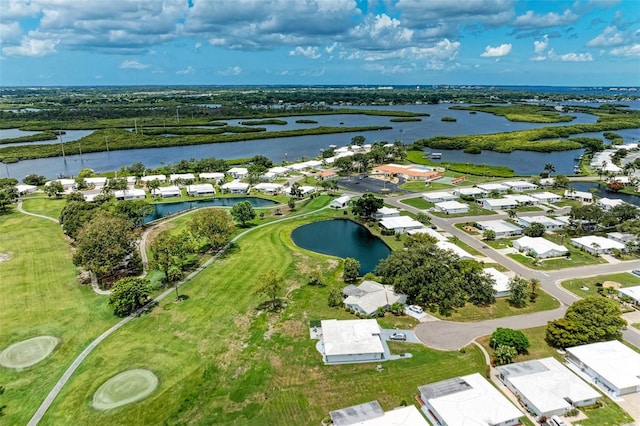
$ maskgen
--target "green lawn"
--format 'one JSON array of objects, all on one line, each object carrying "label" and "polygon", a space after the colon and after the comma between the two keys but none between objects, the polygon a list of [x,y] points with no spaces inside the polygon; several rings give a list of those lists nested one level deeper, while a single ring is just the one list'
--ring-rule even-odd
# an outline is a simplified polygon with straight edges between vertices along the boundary
[{"label": "green lawn", "polygon": [[[630,273],[620,273],[616,274],[606,275],[563,281],[561,284],[564,288],[581,297],[595,296],[598,295],[597,290],[596,283],[602,283],[605,281],[612,281],[620,283],[622,287],[628,287],[640,285],[640,278]],[[587,288],[587,290],[583,290],[582,288]]]},{"label": "green lawn", "polygon": [[554,298],[542,290],[538,290],[539,295],[535,303],[528,302],[526,307],[520,308],[515,308],[509,303],[508,298],[498,298],[494,304],[486,307],[479,307],[468,303],[462,308],[458,308],[451,316],[445,317],[435,313],[432,314],[441,318],[453,321],[465,322],[480,321],[484,320],[531,313],[554,309],[560,306],[559,302]]},{"label": "green lawn", "polygon": [[[162,302],[150,313],[133,321],[103,342],[85,361],[71,379],[45,417],[43,424],[169,424],[184,423],[274,425],[318,424],[331,410],[376,399],[388,410],[404,402],[413,403],[419,385],[475,372],[484,372],[484,359],[479,349],[470,346],[464,353],[435,351],[420,345],[391,343],[393,353],[411,352],[414,357],[383,364],[384,372],[377,372],[375,363],[325,367],[308,334],[308,321],[327,318],[354,318],[343,309],[328,308],[326,301],[329,288],[343,286],[337,280],[341,267],[336,259],[296,249],[290,238],[290,230],[310,219],[297,219],[256,230],[238,242],[230,252],[180,289],[189,299],[177,304],[170,298]],[[98,412],[89,407],[93,393],[105,380],[123,370],[138,367],[149,368],[161,379],[159,389],[146,400],[107,412]],[[253,294],[259,275],[271,269],[283,277],[289,304],[280,314],[257,313],[256,306],[265,299]],[[327,287],[313,287],[305,284],[308,273],[314,269],[322,269]],[[330,217],[334,212],[325,211],[313,215],[312,220]],[[404,324],[404,319],[385,318],[384,322]]]},{"label": "green lawn", "polygon": [[483,240],[485,244],[495,249],[503,249],[507,248],[512,247],[512,239],[502,238],[501,239],[491,240]]},{"label": "green lawn", "polygon": [[[7,405],[3,421],[7,424],[26,424],[52,387],[75,357],[96,337],[116,322],[107,304],[107,298],[94,294],[90,287],[80,286],[76,279],[77,270],[71,261],[71,254],[68,243],[59,225],[47,220],[19,214],[13,205],[7,213],[0,214],[0,253],[10,253],[10,259],[0,264],[0,349],[19,341],[41,335],[51,335],[59,337],[62,341],[49,358],[23,371],[17,371],[0,368],[0,382],[6,389],[0,400],[0,405]],[[26,205],[41,213],[51,215],[60,204],[59,200],[29,200]]]},{"label": "green lawn", "polygon": [[540,260],[537,264],[533,258],[519,253],[515,254],[508,254],[508,256],[532,269],[543,270],[549,270],[569,268],[588,265],[608,263],[602,257],[596,257],[584,251],[580,250],[571,244],[564,244],[565,241],[569,243],[569,238],[558,234],[545,233],[544,238],[560,245],[564,245],[569,251],[571,255],[570,258],[563,257],[544,260]]},{"label": "green lawn", "polygon": [[28,212],[44,215],[59,220],[60,214],[66,203],[66,199],[62,198],[62,199],[35,198],[23,199],[23,209]]},{"label": "green lawn", "polygon": [[425,183],[424,181],[419,181],[416,180],[407,182],[399,186],[399,188],[408,191],[417,192],[421,192],[441,190],[448,190],[453,189],[452,185],[436,182]]},{"label": "green lawn", "polygon": [[420,209],[428,209],[434,207],[434,203],[426,201],[421,197],[414,197],[416,198],[412,198],[401,200],[401,203]]},{"label": "green lawn", "polygon": [[633,422],[633,418],[626,413],[623,409],[607,397],[605,396],[600,399],[602,404],[599,408],[587,409],[582,410],[587,417],[587,419],[578,421],[582,426],[616,426],[625,424],[629,424]]}]

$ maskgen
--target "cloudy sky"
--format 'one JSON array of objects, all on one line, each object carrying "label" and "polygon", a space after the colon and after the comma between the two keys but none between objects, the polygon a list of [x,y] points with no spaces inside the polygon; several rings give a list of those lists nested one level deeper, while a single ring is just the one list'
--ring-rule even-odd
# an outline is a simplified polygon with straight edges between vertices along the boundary
[{"label": "cloudy sky", "polygon": [[512,1],[508,0],[0,0],[0,85],[280,84],[415,84],[578,85],[640,86],[640,0]]}]

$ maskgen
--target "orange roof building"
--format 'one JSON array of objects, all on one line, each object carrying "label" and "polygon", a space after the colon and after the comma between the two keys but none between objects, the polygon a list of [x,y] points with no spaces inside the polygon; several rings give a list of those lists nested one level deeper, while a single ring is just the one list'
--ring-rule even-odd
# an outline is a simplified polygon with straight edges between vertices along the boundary
[{"label": "orange roof building", "polygon": [[439,179],[444,175],[435,169],[417,167],[413,165],[387,164],[375,167],[372,171],[375,174],[382,174],[386,176],[398,176],[410,180],[420,180],[429,181]]}]

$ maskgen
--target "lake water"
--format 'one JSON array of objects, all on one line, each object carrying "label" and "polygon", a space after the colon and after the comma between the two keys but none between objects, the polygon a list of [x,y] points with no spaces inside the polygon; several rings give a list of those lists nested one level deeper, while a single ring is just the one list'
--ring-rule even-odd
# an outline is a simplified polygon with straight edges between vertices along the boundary
[{"label": "lake water", "polygon": [[294,229],[291,235],[295,244],[305,249],[329,255],[345,258],[349,257],[357,259],[360,263],[360,276],[374,270],[379,261],[387,257],[391,251],[387,245],[379,238],[371,234],[367,228],[349,220],[341,220],[337,219],[310,223]]},{"label": "lake water", "polygon": [[208,207],[231,207],[243,201],[249,201],[255,207],[270,207],[279,203],[274,201],[255,197],[230,197],[228,198],[215,198],[199,200],[162,203],[158,203],[152,204],[154,208],[153,214],[145,219],[145,223],[188,210],[197,208]]},{"label": "lake water", "polygon": [[572,182],[570,186],[579,191],[588,192],[593,188],[597,189],[596,196],[600,197],[604,197],[612,199],[620,199],[628,203],[633,204],[640,207],[640,196],[633,195],[617,192],[608,191],[605,186],[598,185],[597,183],[589,182]]},{"label": "lake water", "polygon": [[[66,143],[78,140],[93,133],[95,130],[61,130],[65,132],[62,136],[62,141]],[[0,139],[14,138],[36,134],[42,132],[30,131],[25,131],[18,129],[0,129]],[[53,140],[30,142],[21,142],[5,144],[1,144],[0,148],[32,144],[33,145],[38,145],[55,144],[60,143],[60,139],[53,139]]]},{"label": "lake water", "polygon": [[[368,142],[399,140],[410,144],[419,139],[442,135],[447,136],[504,132],[551,126],[567,125],[569,123],[554,123],[550,124],[510,122],[504,118],[485,113],[472,114],[468,111],[449,110],[451,104],[413,105],[371,106],[354,108],[401,110],[431,114],[420,122],[391,123],[389,116],[371,116],[350,114],[282,117],[288,124],[284,126],[271,125],[263,126],[270,130],[283,130],[325,126],[348,127],[355,126],[388,125],[394,127],[389,130],[257,140],[242,142],[173,147],[124,150],[67,156],[66,162],[60,157],[22,161],[0,168],[0,177],[10,176],[20,179],[30,173],[37,173],[53,179],[59,174],[75,176],[82,168],[90,168],[98,172],[117,170],[122,166],[140,162],[151,168],[183,159],[213,157],[228,159],[265,155],[278,164],[283,161],[295,162],[303,158],[314,158],[331,145],[343,146],[348,144],[355,135],[363,135]],[[573,158],[581,154],[581,150],[565,152],[539,153],[516,151],[506,155],[485,150],[479,155],[464,154],[460,151],[446,152],[442,159],[455,162],[494,165],[506,165],[523,175],[538,174],[547,162],[553,163],[558,173],[572,174],[573,168]],[[574,114],[577,118],[569,124],[594,123],[597,117],[586,114]],[[640,138],[640,129],[619,132],[629,141]],[[68,131],[62,141],[76,140],[77,132],[89,133],[93,131]],[[294,123],[299,119],[318,120],[317,124]],[[443,122],[439,119],[445,116],[455,117],[458,122]],[[227,120],[228,124],[235,125],[243,120]],[[640,109],[640,102],[631,106]]]}]

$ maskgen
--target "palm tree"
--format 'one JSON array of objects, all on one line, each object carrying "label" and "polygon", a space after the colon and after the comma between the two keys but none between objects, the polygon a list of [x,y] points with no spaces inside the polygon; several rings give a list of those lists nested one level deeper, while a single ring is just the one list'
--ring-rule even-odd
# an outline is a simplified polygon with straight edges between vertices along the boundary
[{"label": "palm tree", "polygon": [[517,212],[515,210],[511,209],[507,210],[508,217],[512,219],[517,217]]},{"label": "palm tree", "polygon": [[552,163],[546,163],[544,167],[544,171],[548,173],[548,176],[551,176],[551,173],[557,171]]},{"label": "palm tree", "polygon": [[633,162],[628,162],[630,163],[626,163],[623,167],[623,170],[625,174],[625,175],[629,176],[636,170],[635,166]]},{"label": "palm tree", "polygon": [[535,278],[532,278],[529,282],[530,290],[532,295],[537,294],[537,289],[540,287],[541,281]]}]

